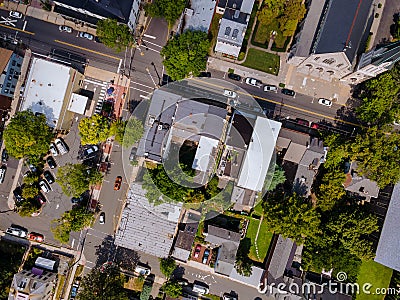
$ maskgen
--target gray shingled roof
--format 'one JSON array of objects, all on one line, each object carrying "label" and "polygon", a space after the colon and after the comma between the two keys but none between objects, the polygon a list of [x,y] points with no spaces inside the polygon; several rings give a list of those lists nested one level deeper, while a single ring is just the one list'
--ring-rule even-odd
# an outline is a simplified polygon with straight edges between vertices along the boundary
[{"label": "gray shingled roof", "polygon": [[207,236],[206,235],[205,241],[210,243],[214,245],[222,245],[224,242],[231,241],[236,243],[239,244],[241,238],[240,233],[235,232],[222,228],[211,225],[208,225],[208,229]]},{"label": "gray shingled roof", "polygon": [[296,244],[289,238],[285,238],[280,234],[273,249],[273,253],[268,265],[268,273],[275,279],[282,277],[286,268],[290,265],[293,259],[296,248]]},{"label": "gray shingled roof", "polygon": [[222,243],[222,244],[219,250],[218,255],[215,266],[215,272],[229,276],[231,273],[235,263],[237,250],[239,245],[234,242],[229,241]]},{"label": "gray shingled roof", "polygon": [[381,65],[385,63],[390,62],[391,64],[384,68],[388,69],[392,68],[394,64],[400,60],[400,40],[386,45],[376,47],[376,48],[366,53],[363,53],[358,64],[357,69],[360,69],[370,64],[377,66]]}]

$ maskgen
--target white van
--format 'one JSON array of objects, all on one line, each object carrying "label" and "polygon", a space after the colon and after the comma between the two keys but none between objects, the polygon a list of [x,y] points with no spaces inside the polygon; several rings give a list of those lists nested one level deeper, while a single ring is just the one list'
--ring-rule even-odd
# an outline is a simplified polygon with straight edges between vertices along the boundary
[{"label": "white van", "polygon": [[197,293],[201,295],[207,294],[209,293],[209,289],[206,287],[198,284],[194,284],[193,287],[193,292]]}]

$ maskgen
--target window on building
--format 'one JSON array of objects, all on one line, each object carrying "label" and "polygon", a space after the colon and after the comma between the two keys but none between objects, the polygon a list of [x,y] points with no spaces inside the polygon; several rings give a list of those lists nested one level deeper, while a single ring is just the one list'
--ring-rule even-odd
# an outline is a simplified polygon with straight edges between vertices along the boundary
[{"label": "window on building", "polygon": [[225,36],[229,36],[231,31],[231,27],[226,27],[225,32]]},{"label": "window on building", "polygon": [[11,87],[11,83],[7,83],[6,87],[9,87],[7,88]]},{"label": "window on building", "polygon": [[12,62],[12,66],[15,66],[16,65],[16,61],[14,59]]},{"label": "window on building", "polygon": [[234,29],[232,34],[232,38],[235,39],[237,38],[239,31],[238,29]]},{"label": "window on building", "polygon": [[329,64],[331,64],[335,62],[336,61],[332,58],[328,58],[330,59],[325,59],[324,58],[323,63],[331,65]]},{"label": "window on building", "polygon": [[318,56],[313,59],[316,61],[320,59],[321,58]]},{"label": "window on building", "polygon": [[341,63],[339,64],[335,67],[339,68],[344,65],[342,64],[344,63]]},{"label": "window on building", "polygon": [[20,68],[21,66],[22,65],[18,63],[17,66],[18,67]]}]

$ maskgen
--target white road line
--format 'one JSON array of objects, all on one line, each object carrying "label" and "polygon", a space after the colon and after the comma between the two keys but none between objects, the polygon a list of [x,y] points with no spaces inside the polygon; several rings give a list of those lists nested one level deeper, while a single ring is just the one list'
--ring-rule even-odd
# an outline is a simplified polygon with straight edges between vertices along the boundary
[{"label": "white road line", "polygon": [[146,87],[152,90],[154,90],[154,87],[149,86],[136,82],[132,82],[130,83],[135,84]]},{"label": "white road line", "polygon": [[145,37],[153,39],[156,39],[156,37],[150,35],[144,34],[144,38]]},{"label": "white road line", "polygon": [[88,79],[84,79],[84,82],[86,82],[102,86],[106,87],[106,85],[100,82],[93,81]]},{"label": "white road line", "polygon": [[122,64],[122,59],[120,59],[119,65],[117,71],[118,75],[120,73],[120,69]]},{"label": "white road line", "polygon": [[71,245],[72,249],[74,247],[75,239],[73,238]]},{"label": "white road line", "polygon": [[157,47],[162,48],[164,47],[162,46],[161,46],[155,43],[149,42],[151,41],[143,40],[145,43],[148,43]]},{"label": "white road line", "polygon": [[151,49],[153,48],[146,47],[146,51],[147,49],[155,52],[160,53],[160,51],[159,50]]},{"label": "white road line", "polygon": [[148,93],[150,92],[146,91],[136,88],[132,87],[130,88],[144,93]]},{"label": "white road line", "polygon": [[150,97],[142,95],[140,95],[140,97],[146,99],[150,99]]},{"label": "white road line", "polygon": [[22,29],[24,32],[27,24],[27,21],[25,19],[24,24]]}]

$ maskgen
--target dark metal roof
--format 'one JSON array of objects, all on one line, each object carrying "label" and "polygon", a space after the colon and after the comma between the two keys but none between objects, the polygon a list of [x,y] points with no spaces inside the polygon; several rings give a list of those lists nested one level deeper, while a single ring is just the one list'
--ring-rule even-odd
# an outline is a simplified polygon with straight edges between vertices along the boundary
[{"label": "dark metal roof", "polygon": [[357,54],[361,42],[366,31],[366,27],[371,25],[368,21],[373,0],[328,0],[326,7],[322,16],[321,15],[320,27],[316,37],[315,38],[312,52],[317,54],[328,53],[334,53],[344,51],[350,62],[353,62]]}]

